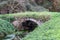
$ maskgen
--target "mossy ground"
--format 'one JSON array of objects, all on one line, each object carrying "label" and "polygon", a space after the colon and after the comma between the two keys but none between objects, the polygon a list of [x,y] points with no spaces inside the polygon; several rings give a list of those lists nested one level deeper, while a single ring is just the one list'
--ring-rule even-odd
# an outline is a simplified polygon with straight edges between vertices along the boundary
[{"label": "mossy ground", "polygon": [[48,21],[44,23],[40,26],[36,28],[33,32],[31,32],[27,35],[25,35],[27,36],[22,39],[25,40],[60,40],[60,13],[56,12],[26,12],[23,14],[24,13],[11,14],[0,15],[0,18],[6,18],[4,19],[10,21],[7,19],[12,19],[16,16],[23,17],[29,17],[38,18],[38,20],[41,16],[42,15],[46,15],[44,16],[50,15],[51,19]]}]

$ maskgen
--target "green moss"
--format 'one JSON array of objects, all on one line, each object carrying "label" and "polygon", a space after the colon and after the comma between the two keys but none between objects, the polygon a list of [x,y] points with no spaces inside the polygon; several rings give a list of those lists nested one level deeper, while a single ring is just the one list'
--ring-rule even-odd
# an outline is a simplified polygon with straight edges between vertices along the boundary
[{"label": "green moss", "polygon": [[[32,32],[24,38],[22,39],[25,40],[60,40],[60,16],[58,14],[58,17],[56,17],[45,23],[37,28]],[[57,16],[57,15],[56,14],[56,16]]]}]

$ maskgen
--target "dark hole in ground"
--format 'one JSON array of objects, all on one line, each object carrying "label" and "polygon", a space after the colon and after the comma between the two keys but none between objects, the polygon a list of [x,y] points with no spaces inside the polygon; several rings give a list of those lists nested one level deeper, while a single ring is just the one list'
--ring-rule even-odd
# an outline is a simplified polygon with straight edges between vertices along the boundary
[{"label": "dark hole in ground", "polygon": [[29,20],[25,20],[27,21],[22,22],[22,25],[25,31],[26,30],[29,32],[33,31],[38,25],[36,22]]},{"label": "dark hole in ground", "polygon": [[35,21],[37,20],[32,19],[34,20],[26,20],[22,22],[22,26],[25,32],[24,32],[18,36],[20,36],[20,38],[24,38],[25,36],[29,34],[29,32],[31,32],[36,28],[39,26],[37,22]]}]

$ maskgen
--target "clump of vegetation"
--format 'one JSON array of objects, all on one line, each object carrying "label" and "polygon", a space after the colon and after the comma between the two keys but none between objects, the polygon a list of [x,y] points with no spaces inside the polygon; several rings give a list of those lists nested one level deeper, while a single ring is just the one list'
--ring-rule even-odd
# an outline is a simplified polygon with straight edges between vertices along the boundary
[{"label": "clump of vegetation", "polygon": [[4,20],[0,19],[0,39],[6,36],[7,34],[11,34],[11,33],[15,32],[14,26],[10,23]]},{"label": "clump of vegetation", "polygon": [[1,1],[0,2],[1,2],[0,5],[0,14],[7,14],[12,13],[23,12],[27,11],[40,12],[45,11],[49,11],[49,10],[41,6],[37,5],[38,4],[34,1],[36,0],[5,0],[7,1],[3,0]]}]

